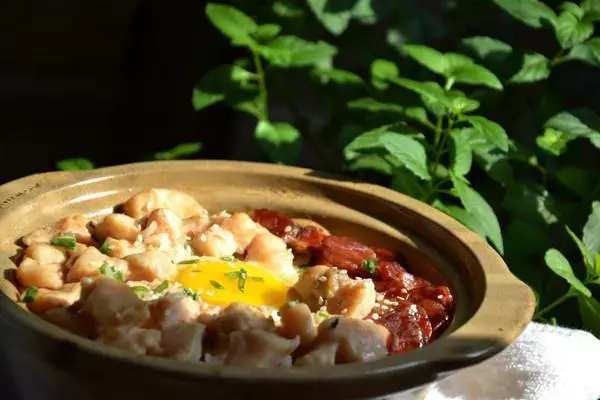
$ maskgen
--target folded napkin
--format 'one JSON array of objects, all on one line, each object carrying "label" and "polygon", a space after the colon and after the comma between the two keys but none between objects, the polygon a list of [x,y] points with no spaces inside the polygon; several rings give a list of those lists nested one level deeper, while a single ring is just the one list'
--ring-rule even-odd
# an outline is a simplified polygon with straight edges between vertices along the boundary
[{"label": "folded napkin", "polygon": [[600,341],[588,332],[539,324],[531,323],[515,343],[498,355],[479,364],[460,371],[434,384],[425,395],[423,400],[503,400],[508,399],[531,400],[600,400]]}]

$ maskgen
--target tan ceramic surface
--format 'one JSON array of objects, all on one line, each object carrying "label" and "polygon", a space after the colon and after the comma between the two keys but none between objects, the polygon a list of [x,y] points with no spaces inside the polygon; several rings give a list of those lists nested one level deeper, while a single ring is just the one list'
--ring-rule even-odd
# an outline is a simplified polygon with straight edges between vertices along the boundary
[{"label": "tan ceramic surface", "polygon": [[[309,170],[264,164],[218,161],[171,161],[133,164],[84,172],[59,172],[34,175],[0,186],[0,269],[2,273],[0,303],[0,328],[12,334],[13,346],[27,346],[35,362],[39,358],[36,352],[52,355],[58,345],[70,358],[66,370],[84,371],[90,376],[101,374],[104,368],[115,368],[143,376],[156,393],[170,385],[176,385],[182,392],[200,385],[217,399],[242,393],[268,393],[261,398],[372,398],[416,387],[434,380],[438,373],[455,370],[483,360],[497,353],[514,341],[530,320],[534,307],[534,298],[531,291],[511,274],[499,255],[474,233],[444,214],[422,203],[398,193],[375,185],[334,179]],[[16,239],[31,231],[76,212],[91,214],[105,213],[138,191],[150,187],[161,187],[181,190],[191,194],[212,212],[267,207],[288,213],[296,217],[310,217],[321,223],[333,233],[354,236],[367,243],[400,250],[416,273],[437,282],[448,284],[456,296],[457,312],[453,322],[442,338],[420,350],[370,363],[349,364],[326,370],[259,370],[178,363],[152,357],[139,357],[80,338],[56,327],[25,311],[10,300],[15,298],[17,289],[9,282],[16,266],[8,259],[17,252]]]}]

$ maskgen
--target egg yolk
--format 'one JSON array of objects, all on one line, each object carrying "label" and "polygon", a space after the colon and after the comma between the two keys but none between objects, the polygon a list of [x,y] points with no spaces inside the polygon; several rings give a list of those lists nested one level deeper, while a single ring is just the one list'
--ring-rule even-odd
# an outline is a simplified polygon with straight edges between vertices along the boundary
[{"label": "egg yolk", "polygon": [[278,308],[286,302],[290,287],[260,265],[239,261],[224,261],[216,259],[204,260],[200,259],[193,264],[189,264],[180,270],[177,280],[181,285],[196,292],[202,300],[213,305],[224,306],[237,302],[258,306],[263,305]]}]

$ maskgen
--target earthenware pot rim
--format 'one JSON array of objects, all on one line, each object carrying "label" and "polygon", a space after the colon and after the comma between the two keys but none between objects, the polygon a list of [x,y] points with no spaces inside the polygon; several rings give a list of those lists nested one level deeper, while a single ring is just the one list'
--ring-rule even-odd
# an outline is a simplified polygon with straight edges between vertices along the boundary
[{"label": "earthenware pot rim", "polygon": [[[61,342],[67,341],[83,351],[122,362],[143,367],[148,367],[183,376],[211,376],[225,379],[285,382],[362,379],[378,375],[392,375],[400,377],[405,374],[418,372],[435,378],[436,374],[463,368],[488,358],[510,345],[522,332],[531,319],[535,305],[533,293],[526,285],[513,276],[498,253],[484,241],[455,220],[430,206],[397,192],[377,185],[349,180],[335,175],[319,173],[309,169],[262,163],[216,160],[158,161],[135,163],[83,171],[48,172],[29,176],[0,185],[0,216],[23,202],[31,200],[45,192],[63,187],[100,180],[106,180],[118,175],[140,173],[150,168],[159,168],[165,172],[206,171],[250,171],[255,174],[287,177],[332,187],[344,188],[384,198],[437,225],[439,229],[449,232],[461,232],[456,238],[479,262],[486,279],[486,293],[480,306],[470,320],[449,334],[422,349],[372,362],[347,364],[325,370],[319,369],[264,370],[182,363],[154,357],[137,357],[125,352],[80,337],[58,328],[36,316],[24,311],[3,293],[0,296],[1,313],[37,332]],[[500,318],[490,318],[494,313]]]}]

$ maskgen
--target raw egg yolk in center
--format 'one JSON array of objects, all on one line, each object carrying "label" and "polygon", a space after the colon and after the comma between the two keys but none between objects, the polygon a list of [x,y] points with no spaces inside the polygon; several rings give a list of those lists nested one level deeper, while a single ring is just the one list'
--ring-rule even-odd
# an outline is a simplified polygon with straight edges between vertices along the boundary
[{"label": "raw egg yolk in center", "polygon": [[237,302],[258,306],[262,305],[277,308],[286,303],[290,287],[268,271],[258,265],[240,261],[224,261],[216,259],[203,260],[199,259],[196,263],[186,265],[179,273],[177,281],[184,287],[195,291],[202,300],[213,305],[224,306]]}]

